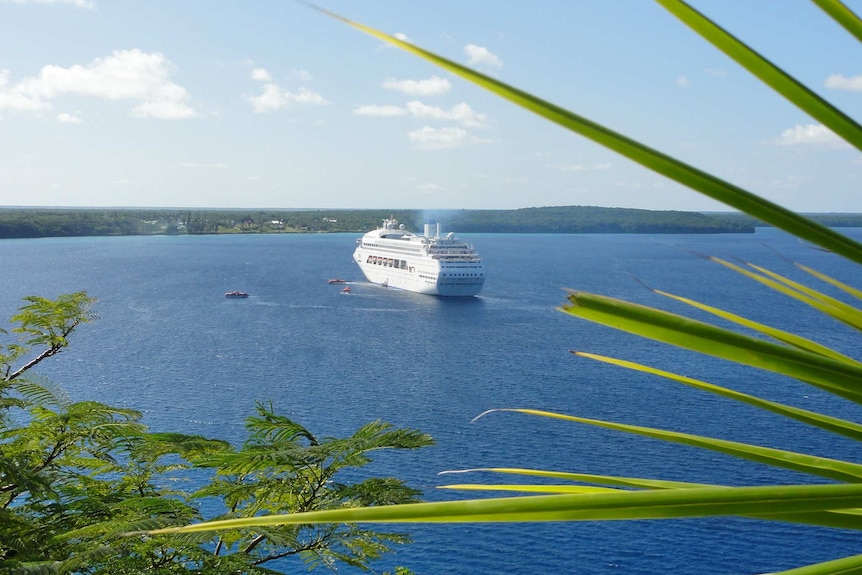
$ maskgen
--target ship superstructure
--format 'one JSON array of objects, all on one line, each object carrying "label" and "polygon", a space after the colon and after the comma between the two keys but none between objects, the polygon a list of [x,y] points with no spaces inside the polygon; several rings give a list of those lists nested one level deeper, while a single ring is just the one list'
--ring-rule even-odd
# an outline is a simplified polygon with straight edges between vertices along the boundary
[{"label": "ship superstructure", "polygon": [[473,296],[479,293],[484,284],[485,277],[482,259],[475,251],[473,246],[456,238],[453,232],[441,236],[440,223],[425,223],[423,235],[417,235],[407,230],[393,218],[383,220],[383,226],[367,233],[357,241],[354,259],[367,279],[371,282],[390,287],[439,296]]}]

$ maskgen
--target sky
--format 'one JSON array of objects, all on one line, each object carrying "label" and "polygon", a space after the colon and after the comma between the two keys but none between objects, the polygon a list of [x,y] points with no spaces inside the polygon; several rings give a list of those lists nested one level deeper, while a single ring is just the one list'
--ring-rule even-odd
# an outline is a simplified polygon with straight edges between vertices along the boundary
[{"label": "sky", "polygon": [[[416,57],[387,45],[295,0],[0,0],[0,206],[412,209],[500,209],[573,205],[704,211],[728,209],[574,133],[550,123]],[[769,89],[650,0],[538,0],[527,2],[492,0],[318,0],[319,6],[430,50],[534,94],[788,208],[805,212],[862,212],[862,154]],[[858,122],[862,116],[862,45],[818,8],[805,0],[691,0],[691,4]],[[862,0],[844,0],[855,13],[862,14]]]}]

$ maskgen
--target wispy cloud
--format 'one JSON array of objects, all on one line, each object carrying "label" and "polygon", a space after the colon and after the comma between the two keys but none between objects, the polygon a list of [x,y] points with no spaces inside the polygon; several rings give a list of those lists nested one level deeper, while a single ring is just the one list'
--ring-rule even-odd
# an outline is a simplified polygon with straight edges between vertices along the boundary
[{"label": "wispy cloud", "polygon": [[394,105],[364,105],[353,110],[353,115],[386,117],[403,116],[407,114],[407,110],[402,107]]},{"label": "wispy cloud", "polygon": [[502,60],[497,56],[490,52],[487,48],[473,44],[469,44],[464,47],[464,50],[468,57],[468,64],[473,65],[483,65],[495,68],[502,68],[503,64]]},{"label": "wispy cloud", "polygon": [[290,108],[296,105],[325,105],[329,103],[324,97],[306,88],[302,87],[294,92],[283,89],[276,84],[272,83],[265,84],[263,93],[257,96],[245,96],[245,98],[251,105],[254,113],[267,113],[279,110],[285,108]]},{"label": "wispy cloud", "polygon": [[83,121],[79,115],[75,114],[63,113],[59,113],[56,118],[59,123],[81,124]]},{"label": "wispy cloud", "polygon": [[194,169],[226,169],[227,165],[223,163],[207,163],[193,162],[188,161],[184,162],[181,162],[178,164],[180,167]]},{"label": "wispy cloud", "polygon": [[[413,43],[413,40],[407,35],[400,32],[396,32],[391,34],[395,38],[404,42]],[[381,42],[376,50],[380,51],[389,50],[395,47],[387,42]]]},{"label": "wispy cloud", "polygon": [[462,102],[447,110],[440,107],[427,105],[419,101],[410,101],[404,107],[393,105],[364,105],[354,109],[353,114],[365,116],[392,117],[409,115],[414,118],[426,120],[455,121],[466,127],[485,127],[485,115],[476,112],[467,104]]},{"label": "wispy cloud", "polygon": [[261,68],[254,68],[250,74],[250,79],[255,81],[266,82],[271,82],[271,76],[269,72],[265,69]]},{"label": "wispy cloud", "polygon": [[475,137],[463,128],[455,127],[434,128],[427,126],[423,126],[422,128],[408,133],[408,138],[415,147],[422,149],[441,149],[461,147],[473,144],[482,143],[486,143],[489,141]]},{"label": "wispy cloud", "polygon": [[96,3],[91,0],[0,0],[0,3],[7,2],[5,3],[28,4],[64,4],[73,6],[77,8],[88,9],[92,10],[96,8]]},{"label": "wispy cloud", "polygon": [[68,68],[51,65],[44,66],[37,76],[27,78],[13,85],[9,85],[10,70],[0,70],[0,110],[29,111],[48,111],[52,109],[52,100],[69,94],[108,100],[130,100],[138,104],[130,111],[133,117],[172,119],[195,117],[196,112],[188,103],[190,95],[184,88],[170,81],[171,63],[160,53],[147,53],[137,49],[114,51],[110,57],[94,59],[89,65],[75,65]]},{"label": "wispy cloud", "polygon": [[442,149],[462,146],[468,144],[469,134],[466,130],[459,128],[445,128],[437,129],[426,126],[418,130],[412,131],[408,133],[408,137],[411,142],[419,148],[428,149]]},{"label": "wispy cloud", "polygon": [[392,78],[386,79],[382,84],[383,88],[402,92],[409,95],[420,96],[434,96],[447,93],[451,88],[451,84],[447,79],[436,76],[422,80],[416,80],[408,79],[400,80]]},{"label": "wispy cloud", "polygon": [[430,106],[418,101],[412,101],[407,103],[406,108],[413,117],[421,119],[432,119],[439,120],[456,121],[467,127],[482,127],[485,123],[485,116],[476,112],[467,104],[463,102],[455,105],[448,111],[438,107]]},{"label": "wispy cloud", "polygon": [[600,162],[591,165],[577,164],[550,164],[546,165],[547,168],[565,172],[575,172],[591,170],[600,171],[609,170],[613,168],[611,162]]},{"label": "wispy cloud", "polygon": [[[243,96],[251,105],[254,113],[266,113],[276,111],[283,108],[289,108],[295,105],[325,105],[329,103],[324,97],[302,86],[297,91],[290,91],[283,88],[276,83],[272,81],[272,76],[268,70],[259,67],[251,70],[249,75],[250,79],[264,84],[262,94],[255,96]],[[305,82],[309,82],[313,79],[310,73],[301,69],[295,69],[290,71],[289,77]]]},{"label": "wispy cloud", "polygon": [[825,82],[825,87],[835,89],[853,91],[862,91],[862,75],[852,77],[848,77],[838,74],[828,76]]},{"label": "wispy cloud", "polygon": [[804,125],[796,125],[792,128],[785,130],[775,142],[779,145],[787,146],[804,145],[811,146],[842,147],[849,146],[845,142],[830,130],[821,124],[808,124]]},{"label": "wispy cloud", "polygon": [[676,80],[676,82],[677,86],[685,88],[689,85],[689,81],[687,77],[684,75],[679,75]]}]

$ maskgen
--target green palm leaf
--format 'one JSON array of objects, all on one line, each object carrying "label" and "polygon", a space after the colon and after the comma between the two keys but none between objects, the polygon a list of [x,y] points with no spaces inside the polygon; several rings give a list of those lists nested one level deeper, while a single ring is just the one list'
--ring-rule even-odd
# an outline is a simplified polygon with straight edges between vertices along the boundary
[{"label": "green palm leaf", "polygon": [[[661,5],[697,33],[762,81],[812,117],[818,120],[855,147],[862,150],[862,128],[853,120],[756,52],[681,0],[655,0]],[[835,9],[834,13],[841,16],[841,22],[850,22],[846,12]]]},{"label": "green palm leaf", "polygon": [[849,437],[858,441],[862,441],[862,425],[853,422],[759,398],[706,382],[632,362],[585,352],[574,352],[576,355],[642,372],[654,374],[708,392],[744,403],[842,435]]},{"label": "green palm leaf", "polygon": [[601,125],[533,95],[407,42],[320,8],[315,8],[326,14],[374,37],[433,63],[530,111],[565,128],[577,133],[679,183],[768,223],[862,264],[862,245],[849,238],[798,214],[640,143]]},{"label": "green palm leaf", "polygon": [[559,309],[572,315],[665,343],[796,378],[862,404],[862,368],[850,363],[842,362],[797,349],[768,342],[660,310],[607,297],[581,292],[574,292],[569,295],[570,305],[564,305]]},{"label": "green palm leaf", "polygon": [[858,299],[862,299],[862,291],[830,277],[802,264],[796,263],[795,265],[804,271],[833,286]]},{"label": "green palm leaf", "polygon": [[811,340],[786,331],[771,327],[724,310],[683,297],[672,294],[659,290],[652,290],[653,292],[686,304],[726,320],[767,335],[781,342],[806,351],[841,361],[854,363],[862,367],[862,363],[856,361],[856,360]]},{"label": "green palm leaf", "polygon": [[[795,295],[791,292],[786,292],[800,301],[813,302],[809,304],[826,314],[855,328],[862,331],[862,311],[852,306],[783,276],[756,265],[749,263],[747,265],[759,272],[787,286],[810,299],[806,300]],[[715,259],[724,265],[733,265],[728,263]],[[769,282],[765,279],[757,279],[765,283]]]},{"label": "green palm leaf", "polygon": [[[581,521],[637,519],[663,519],[712,516],[749,516],[763,515],[777,518],[802,512],[815,512],[862,507],[862,484],[833,484],[829,485],[800,485],[726,488],[722,487],[640,491],[613,491],[583,495],[550,495],[467,500],[330,510],[284,515],[263,516],[201,523],[182,527],[153,530],[149,534],[193,532],[275,525],[327,523],[422,523],[557,521]],[[855,529],[862,529],[862,523],[852,514],[855,522],[849,523]]]},{"label": "green palm leaf", "polygon": [[638,435],[673,443],[705,449],[748,460],[839,481],[854,482],[862,482],[862,465],[848,462],[805,454],[702,436],[653,428],[593,419],[533,409],[513,408],[503,408],[486,411],[475,419],[481,418],[491,413],[504,412],[511,412],[565,420]]},{"label": "green palm leaf", "polygon": [[771,575],[859,575],[862,571],[862,555],[856,555],[844,558],[783,571]]},{"label": "green palm leaf", "polygon": [[844,4],[837,0],[811,0],[818,6],[849,32],[862,42],[862,21],[848,8]]},{"label": "green palm leaf", "polygon": [[[474,468],[472,469],[443,471],[439,474],[444,475],[483,472],[541,477],[589,483],[595,483],[620,487],[651,489],[668,489],[717,486],[704,484],[673,481],[589,474],[518,468]],[[447,488],[451,486],[443,486]]]}]

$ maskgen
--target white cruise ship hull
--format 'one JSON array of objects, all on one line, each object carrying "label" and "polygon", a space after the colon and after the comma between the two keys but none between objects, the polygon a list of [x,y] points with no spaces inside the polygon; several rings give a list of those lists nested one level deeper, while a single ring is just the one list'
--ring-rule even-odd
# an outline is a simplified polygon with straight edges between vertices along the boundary
[{"label": "white cruise ship hull", "polygon": [[396,220],[385,220],[383,228],[367,233],[359,240],[353,258],[369,282],[388,287],[432,295],[451,297],[467,297],[477,295],[483,287],[485,279],[483,263],[471,246],[455,238],[453,233],[440,238],[438,225],[437,233],[432,233],[426,224],[425,236],[419,236],[395,227]]}]

